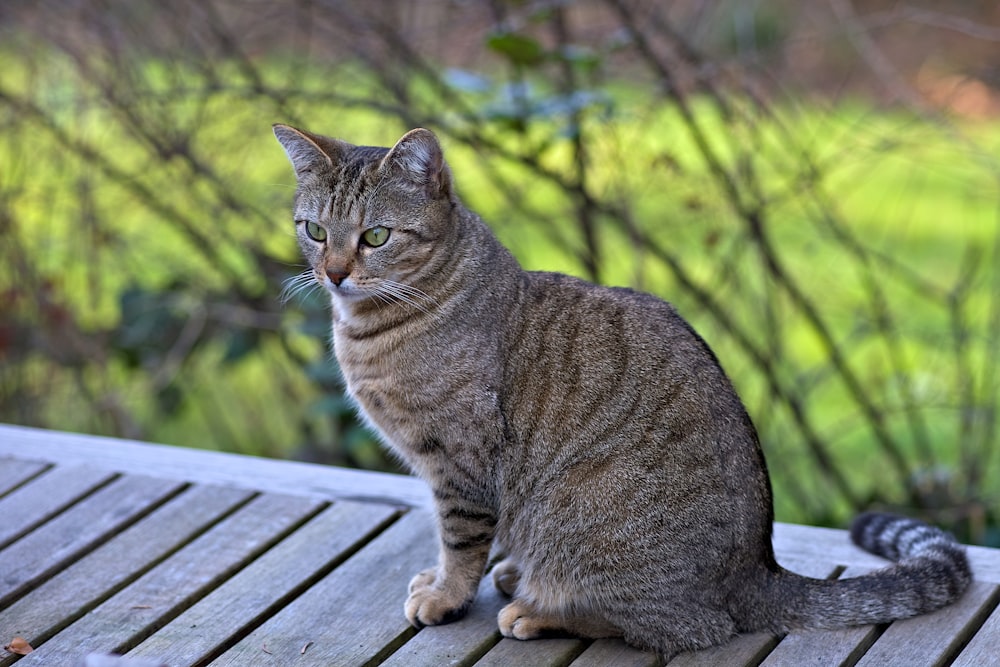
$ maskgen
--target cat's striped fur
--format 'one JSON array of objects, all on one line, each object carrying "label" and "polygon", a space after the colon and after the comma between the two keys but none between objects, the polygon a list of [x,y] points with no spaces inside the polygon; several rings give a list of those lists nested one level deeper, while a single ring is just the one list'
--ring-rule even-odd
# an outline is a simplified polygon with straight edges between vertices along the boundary
[{"label": "cat's striped fur", "polygon": [[274,131],[296,170],[298,185],[294,206],[298,238],[313,275],[332,295],[335,351],[350,394],[385,442],[434,490],[440,534],[440,563],[413,578],[404,612],[416,627],[455,620],[470,606],[492,550],[506,557],[494,570],[496,586],[514,598],[498,617],[503,635],[526,639],[557,631],[591,637],[616,636],[665,656],[722,642],[737,632],[877,623],[930,611],[957,599],[971,582],[964,551],[949,535],[921,523],[878,514],[861,517],[851,533],[860,546],[898,561],[886,569],[855,579],[821,582],[789,573],[776,564],[771,548],[772,500],[766,468],[752,423],[712,352],[670,305],[646,293],[596,286],[564,275],[525,272],[480,219],[460,204],[436,137],[425,129],[412,130],[391,149],[357,146],[277,124]]}]

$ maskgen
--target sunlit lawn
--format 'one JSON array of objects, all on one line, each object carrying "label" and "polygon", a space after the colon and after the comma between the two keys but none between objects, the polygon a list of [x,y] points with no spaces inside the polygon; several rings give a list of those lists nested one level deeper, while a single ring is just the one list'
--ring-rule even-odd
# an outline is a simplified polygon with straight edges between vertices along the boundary
[{"label": "sunlit lawn", "polygon": [[[984,356],[987,318],[1000,290],[996,271],[983,270],[998,235],[997,183],[990,156],[1000,154],[1000,129],[985,124],[961,127],[968,140],[959,140],[932,125],[852,103],[832,108],[804,105],[780,109],[781,130],[762,121],[759,135],[732,141],[704,104],[705,130],[727,167],[751,157],[766,210],[766,229],[788,273],[820,310],[859,377],[895,393],[884,340],[864,335],[871,322],[871,284],[878,284],[890,304],[894,327],[904,340],[900,356],[913,395],[932,406],[921,417],[942,460],[953,458],[957,419],[956,370],[946,299],[931,297],[883,266],[888,257],[947,296],[978,260],[965,304],[970,355]],[[226,95],[194,116],[182,98],[170,99],[170,88],[150,91],[149,109],[176,114],[178,125],[198,125],[196,150],[248,205],[245,218],[223,208],[181,160],[153,158],[118,119],[96,104],[81,110],[68,104],[78,92],[56,86],[47,94],[61,128],[136,182],[111,180],[101,169],[60,146],[58,137],[42,129],[30,140],[31,160],[23,136],[1,138],[0,160],[23,185],[11,207],[17,216],[12,229],[82,323],[104,328],[118,322],[120,294],[131,285],[165,290],[176,278],[211,289],[225,289],[227,271],[253,284],[262,278],[246,272],[249,247],[288,263],[288,276],[299,270],[289,216],[294,177],[270,131],[270,123],[290,119],[265,115],[238,95]],[[736,219],[678,116],[632,91],[610,121],[587,125],[593,191],[608,201],[623,197],[642,229],[678,256],[699,286],[715,296],[735,321],[752,328],[771,297],[782,340],[770,340],[767,329],[752,330],[753,341],[774,351],[810,393],[809,409],[840,459],[858,463],[851,473],[870,482],[881,462],[844,388],[822,382],[827,351],[816,332],[768,277],[742,224]],[[272,455],[292,454],[297,436],[296,410],[307,414],[318,397],[303,368],[275,367],[282,355],[266,346],[235,364],[222,364],[225,348],[202,348],[181,379],[191,395],[183,407],[166,415],[124,366],[104,368],[101,382],[116,385],[150,440],[209,447],[220,440],[239,442],[242,451]],[[460,193],[529,269],[584,273],[572,253],[581,247],[570,204],[556,188],[511,163],[491,162],[441,133]],[[738,346],[679,284],[670,268],[652,258],[606,218],[599,226],[602,282],[650,290],[674,302],[716,350],[759,424],[778,479],[779,517],[796,519],[800,510],[783,491],[783,475],[808,477],[808,460],[794,440],[787,415],[773,414],[767,387]],[[391,144],[405,129],[365,109],[298,101],[294,107],[309,129],[365,144]],[[45,407],[46,421],[56,428],[87,430],[94,424],[66,372],[35,358],[27,375],[66,376]],[[154,193],[181,216],[201,224],[219,248],[214,261],[136,196],[135,182]],[[836,240],[836,230],[823,222],[823,206],[871,252],[868,266]],[[78,203],[82,172],[94,177],[86,182],[97,228],[82,226]],[[541,158],[555,171],[567,169],[568,148],[557,141]],[[302,334],[291,342],[313,358],[326,354],[315,337]],[[807,154],[821,176],[805,185],[799,156]],[[513,208],[495,181],[499,173],[523,209]],[[893,418],[889,429],[904,435],[911,422]],[[2,85],[18,87],[26,81],[8,72]],[[15,287],[12,274],[0,273],[0,289]],[[294,328],[302,322],[292,315],[283,326]],[[273,299],[279,287],[259,285]]]}]

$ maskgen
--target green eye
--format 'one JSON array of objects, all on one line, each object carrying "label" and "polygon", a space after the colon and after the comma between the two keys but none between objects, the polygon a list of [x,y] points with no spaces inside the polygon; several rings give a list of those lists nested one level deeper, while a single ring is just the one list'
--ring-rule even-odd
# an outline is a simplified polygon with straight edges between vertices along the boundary
[{"label": "green eye", "polygon": [[384,245],[388,240],[390,233],[389,229],[381,226],[377,226],[366,230],[362,235],[362,241],[367,245],[373,247],[378,247]]},{"label": "green eye", "polygon": [[316,223],[311,221],[306,221],[305,226],[307,235],[315,241],[322,242],[326,240],[327,236],[326,230],[321,227]]}]

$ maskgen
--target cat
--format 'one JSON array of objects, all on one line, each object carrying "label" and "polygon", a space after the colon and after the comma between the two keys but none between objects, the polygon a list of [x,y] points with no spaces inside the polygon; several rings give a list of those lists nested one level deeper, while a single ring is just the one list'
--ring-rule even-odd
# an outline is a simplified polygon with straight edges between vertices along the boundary
[{"label": "cat", "polygon": [[910,519],[872,512],[855,519],[850,535],[860,547],[898,562],[884,569],[846,580],[813,580],[786,571],[776,563],[772,548],[772,493],[764,458],[752,421],[711,349],[668,302],[634,290],[599,286],[562,274],[525,271],[480,218],[462,205],[437,137],[426,129],[411,130],[391,148],[360,146],[278,124],[272,129],[296,172],[294,215],[298,241],[314,278],[331,294],[334,350],[350,394],[364,419],[434,494],[440,548],[439,563],[412,578],[403,612],[416,628],[457,620],[467,611],[492,559],[494,585],[511,599],[497,616],[502,635],[522,639],[561,634],[593,638],[615,637],[664,657],[721,643],[739,633],[882,623],[931,611],[959,599],[972,577],[963,547],[942,530]]}]

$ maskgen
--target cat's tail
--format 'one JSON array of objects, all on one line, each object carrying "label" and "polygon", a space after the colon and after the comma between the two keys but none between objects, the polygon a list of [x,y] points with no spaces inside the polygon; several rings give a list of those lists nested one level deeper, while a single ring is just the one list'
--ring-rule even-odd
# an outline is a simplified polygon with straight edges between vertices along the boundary
[{"label": "cat's tail", "polygon": [[965,550],[950,534],[917,520],[881,513],[866,513],[856,518],[849,531],[853,542],[865,550],[896,562],[890,566],[858,577],[834,580],[816,580],[783,573],[775,583],[779,589],[777,598],[782,602],[776,629],[809,628],[826,628],[885,623],[934,611],[959,599],[971,583],[972,577]]}]

